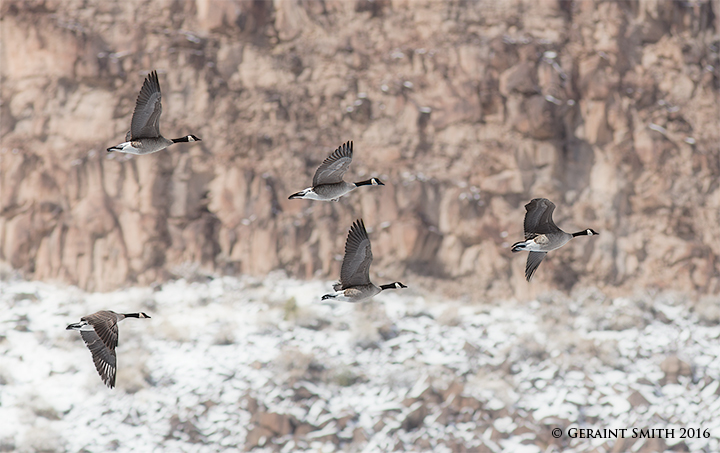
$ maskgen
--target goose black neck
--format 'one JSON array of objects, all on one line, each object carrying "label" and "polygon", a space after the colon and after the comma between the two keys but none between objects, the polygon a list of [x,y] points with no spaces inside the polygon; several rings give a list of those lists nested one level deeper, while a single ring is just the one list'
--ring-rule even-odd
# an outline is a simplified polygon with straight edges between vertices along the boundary
[{"label": "goose black neck", "polygon": [[127,317],[140,318],[140,313],[126,313],[128,314],[123,314],[127,319]]},{"label": "goose black neck", "polygon": [[573,238],[574,237],[582,236],[584,235],[588,235],[588,230],[583,230],[578,232],[572,233]]},{"label": "goose black neck", "polygon": [[373,184],[372,179],[369,179],[367,180],[353,183],[357,186],[371,185]]},{"label": "goose black neck", "polygon": [[191,134],[186,136],[170,140],[174,143],[186,142],[201,141],[201,139]]},{"label": "goose black neck", "polygon": [[398,289],[405,286],[398,282],[395,282],[393,283],[382,285],[380,285],[381,290],[394,289]]}]

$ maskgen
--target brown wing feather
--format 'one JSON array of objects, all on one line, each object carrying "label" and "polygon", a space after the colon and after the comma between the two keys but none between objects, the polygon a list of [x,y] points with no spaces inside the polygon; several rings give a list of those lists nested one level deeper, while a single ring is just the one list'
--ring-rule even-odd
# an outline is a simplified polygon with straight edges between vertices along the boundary
[{"label": "brown wing feather", "polygon": [[552,202],[544,198],[535,198],[525,205],[526,213],[524,221],[525,240],[531,239],[540,234],[546,234],[561,231],[554,223],[552,216],[555,206]]},{"label": "brown wing feather", "polygon": [[370,283],[369,273],[369,269],[373,259],[370,241],[362,219],[354,221],[348,234],[345,247],[345,253],[341,269],[340,281],[343,289],[348,287]]},{"label": "brown wing feather", "polygon": [[118,344],[119,332],[117,322],[117,314],[111,311],[106,311],[102,310],[82,318],[80,319],[87,321],[93,328],[106,347],[112,350],[116,348]]},{"label": "brown wing feather", "polygon": [[353,147],[353,142],[349,141],[336,149],[331,155],[326,158],[318,168],[313,179],[313,187],[324,184],[335,184],[343,181],[343,177],[352,161]]},{"label": "brown wing feather", "polygon": [[81,336],[86,344],[92,355],[95,366],[98,373],[105,384],[112,389],[115,386],[117,362],[114,348],[109,348],[96,332],[92,331],[80,331]]},{"label": "brown wing feather", "polygon": [[545,252],[530,252],[527,259],[525,272],[526,280],[530,281],[535,272],[544,258],[548,254]]},{"label": "brown wing feather", "polygon": [[156,71],[152,71],[146,78],[136,101],[136,104],[131,122],[131,135],[134,140],[141,138],[152,138],[160,136],[159,127],[159,119],[162,112],[160,85]]}]

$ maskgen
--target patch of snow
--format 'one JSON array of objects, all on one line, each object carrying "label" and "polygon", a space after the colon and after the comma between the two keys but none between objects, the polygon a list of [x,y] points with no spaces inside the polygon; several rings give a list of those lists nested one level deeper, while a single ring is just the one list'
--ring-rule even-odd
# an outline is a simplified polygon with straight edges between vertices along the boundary
[{"label": "patch of snow", "polygon": [[[0,446],[21,451],[64,449],[70,451],[245,451],[259,411],[290,417],[293,426],[310,426],[303,434],[267,435],[257,443],[261,451],[386,451],[391,449],[453,451],[458,444],[471,451],[482,445],[491,451],[537,452],[555,448],[538,442],[552,427],[573,424],[581,428],[709,428],[712,436],[684,440],[691,451],[719,451],[720,422],[718,326],[702,326],[681,297],[663,294],[639,304],[635,297],[610,299],[591,291],[566,301],[543,298],[527,303],[512,301],[474,305],[406,291],[381,295],[367,304],[322,303],[319,298],[329,290],[331,282],[301,282],[274,273],[265,279],[220,277],[201,284],[180,280],[155,288],[131,288],[110,293],[91,294],[38,282],[2,281],[0,289]],[[100,309],[147,312],[152,319],[123,321],[120,328],[117,389],[107,389],[96,374],[89,352],[76,332],[65,330],[66,325]],[[672,354],[693,366],[693,376],[679,376],[677,384],[662,384],[661,362]],[[611,450],[613,439],[565,439],[562,451],[577,452],[600,447]],[[638,306],[664,314],[665,322],[654,319]],[[631,316],[628,324],[608,324],[621,315]],[[648,402],[632,406],[634,391]],[[680,441],[665,439],[668,446]]]}]

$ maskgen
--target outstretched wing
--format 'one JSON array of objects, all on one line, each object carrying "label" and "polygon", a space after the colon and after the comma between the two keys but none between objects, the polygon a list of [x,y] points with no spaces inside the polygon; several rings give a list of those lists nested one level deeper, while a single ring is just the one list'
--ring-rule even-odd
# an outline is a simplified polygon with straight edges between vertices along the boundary
[{"label": "outstretched wing", "polygon": [[86,344],[92,355],[95,366],[98,373],[105,384],[112,389],[115,385],[117,363],[114,348],[109,348],[95,331],[82,331],[81,329],[80,334]]},{"label": "outstretched wing", "polygon": [[555,206],[552,202],[544,198],[535,198],[525,205],[526,213],[524,221],[525,240],[531,239],[540,234],[546,234],[561,231],[553,222],[552,216]]},{"label": "outstretched wing", "polygon": [[369,272],[369,268],[372,262],[373,258],[370,241],[362,219],[354,221],[348,234],[345,247],[345,253],[341,269],[340,282],[343,289],[353,286],[366,284],[370,283]]},{"label": "outstretched wing", "polygon": [[160,137],[159,119],[162,112],[160,87],[158,77],[156,71],[152,71],[145,80],[137,99],[135,109],[132,118],[130,131],[132,139]]},{"label": "outstretched wing", "polygon": [[99,311],[91,315],[86,316],[80,319],[86,321],[90,324],[105,346],[113,351],[117,347],[119,334],[117,322],[117,316],[114,312],[108,311]]},{"label": "outstretched wing", "polygon": [[335,184],[343,181],[343,176],[347,171],[352,160],[353,148],[353,142],[349,141],[339,147],[328,157],[324,160],[315,173],[313,180],[313,187],[325,184]]},{"label": "outstretched wing", "polygon": [[530,281],[532,277],[547,253],[545,252],[529,252],[526,265],[525,275],[527,281]]}]

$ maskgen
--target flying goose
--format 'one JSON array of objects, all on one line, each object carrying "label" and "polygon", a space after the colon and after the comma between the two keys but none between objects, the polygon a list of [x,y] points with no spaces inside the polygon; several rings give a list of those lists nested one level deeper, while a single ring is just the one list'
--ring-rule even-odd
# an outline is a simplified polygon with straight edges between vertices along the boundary
[{"label": "flying goose", "polygon": [[398,282],[377,286],[370,282],[369,271],[373,258],[370,241],[362,219],[354,221],[349,231],[345,247],[345,253],[341,268],[340,282],[332,286],[336,292],[322,296],[322,300],[333,298],[340,301],[355,302],[361,302],[369,299],[386,289],[393,289],[408,288],[403,284]]},{"label": "flying goose", "polygon": [[512,252],[526,251],[530,252],[527,260],[525,274],[527,281],[530,281],[537,268],[548,252],[560,248],[573,238],[579,236],[588,235],[586,236],[599,235],[593,229],[586,229],[572,234],[564,232],[555,225],[552,216],[555,206],[552,202],[544,198],[535,198],[525,205],[526,212],[524,222],[525,241],[515,243],[512,247]]},{"label": "flying goose", "polygon": [[288,199],[307,199],[323,201],[337,201],[340,197],[361,186],[366,185],[385,185],[377,178],[372,178],[367,180],[354,183],[348,183],[342,179],[352,161],[353,147],[353,142],[349,141],[339,147],[328,157],[324,160],[317,170],[313,179],[313,186],[291,195]]},{"label": "flying goose", "polygon": [[67,330],[78,330],[92,355],[95,366],[104,383],[110,388],[115,387],[116,371],[116,356],[115,349],[118,343],[118,328],[117,323],[128,317],[139,318],[151,318],[143,312],[123,314],[107,310],[103,310],[81,318],[81,322],[68,325]]},{"label": "flying goose", "polygon": [[189,135],[175,139],[166,139],[159,132],[159,120],[162,112],[161,93],[157,72],[153,70],[146,78],[137,99],[131,122],[131,129],[126,135],[125,142],[107,149],[108,152],[116,151],[124,153],[140,155],[153,153],[162,150],[175,143],[200,141],[202,140],[194,135]]}]

